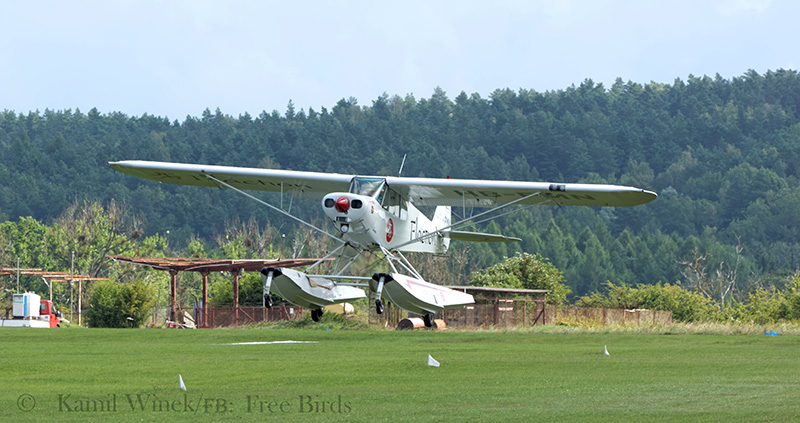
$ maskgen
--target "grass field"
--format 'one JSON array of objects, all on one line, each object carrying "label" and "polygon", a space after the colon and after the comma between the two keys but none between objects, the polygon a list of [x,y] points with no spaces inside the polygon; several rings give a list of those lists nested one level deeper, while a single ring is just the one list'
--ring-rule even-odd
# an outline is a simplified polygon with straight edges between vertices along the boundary
[{"label": "grass field", "polygon": [[[550,333],[546,331],[426,331],[412,332],[292,329],[156,330],[65,329],[43,330],[0,328],[1,421],[273,421],[565,421],[574,422],[669,421],[798,421],[800,413],[800,337],[751,335],[668,335],[609,333]],[[225,345],[232,343],[283,341],[315,341],[301,344]],[[442,364],[438,369],[425,365],[429,353]],[[178,373],[182,375],[188,390],[184,393],[178,389]],[[602,352],[607,344],[610,357]]]}]

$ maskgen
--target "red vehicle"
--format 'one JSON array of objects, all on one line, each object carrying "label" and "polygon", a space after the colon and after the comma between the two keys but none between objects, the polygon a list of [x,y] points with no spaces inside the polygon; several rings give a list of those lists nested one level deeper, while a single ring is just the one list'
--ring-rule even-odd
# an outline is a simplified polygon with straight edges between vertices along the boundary
[{"label": "red vehicle", "polygon": [[40,317],[47,319],[48,318],[44,316],[49,316],[49,323],[50,327],[60,327],[60,320],[61,314],[49,300],[42,300],[40,305],[40,309],[39,313]]}]

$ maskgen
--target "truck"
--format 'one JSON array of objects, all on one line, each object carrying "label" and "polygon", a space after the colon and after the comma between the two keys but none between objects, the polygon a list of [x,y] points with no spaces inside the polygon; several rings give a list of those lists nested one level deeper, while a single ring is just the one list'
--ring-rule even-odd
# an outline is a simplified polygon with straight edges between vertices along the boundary
[{"label": "truck", "polygon": [[[51,300],[41,300],[40,296],[31,292],[27,292],[22,294],[14,294],[12,308],[6,310],[4,319],[0,319],[0,327],[35,327],[37,328],[60,327],[61,321],[61,314],[54,306]],[[9,311],[11,311],[11,318],[9,318]]]}]

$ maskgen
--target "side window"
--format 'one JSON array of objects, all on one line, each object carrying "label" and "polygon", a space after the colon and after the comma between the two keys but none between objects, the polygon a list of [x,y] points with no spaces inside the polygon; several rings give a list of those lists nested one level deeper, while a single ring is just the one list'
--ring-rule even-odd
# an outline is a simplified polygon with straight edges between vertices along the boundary
[{"label": "side window", "polygon": [[386,196],[387,188],[386,184],[382,184],[379,191],[375,197],[376,201],[380,204],[382,204],[384,208],[387,208],[386,201],[391,201],[387,198],[391,196]]},{"label": "side window", "polygon": [[385,209],[399,218],[404,219],[407,217],[407,204],[405,200],[401,197],[399,193],[391,189],[388,189],[386,196],[382,204]]}]

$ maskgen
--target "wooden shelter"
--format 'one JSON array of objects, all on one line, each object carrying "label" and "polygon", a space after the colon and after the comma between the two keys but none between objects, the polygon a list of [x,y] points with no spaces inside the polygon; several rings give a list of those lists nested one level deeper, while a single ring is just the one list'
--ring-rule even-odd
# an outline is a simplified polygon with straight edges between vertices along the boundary
[{"label": "wooden shelter", "polygon": [[229,272],[233,277],[234,322],[238,325],[239,315],[239,277],[243,271],[259,271],[264,267],[282,267],[286,268],[311,265],[320,260],[312,258],[286,259],[216,259],[194,258],[149,258],[108,255],[115,261],[135,264],[149,267],[157,270],[168,271],[170,276],[170,321],[176,322],[177,308],[177,297],[178,273],[182,271],[200,272],[202,279],[202,322],[197,322],[203,327],[207,327],[208,289],[208,275],[212,272]]}]

